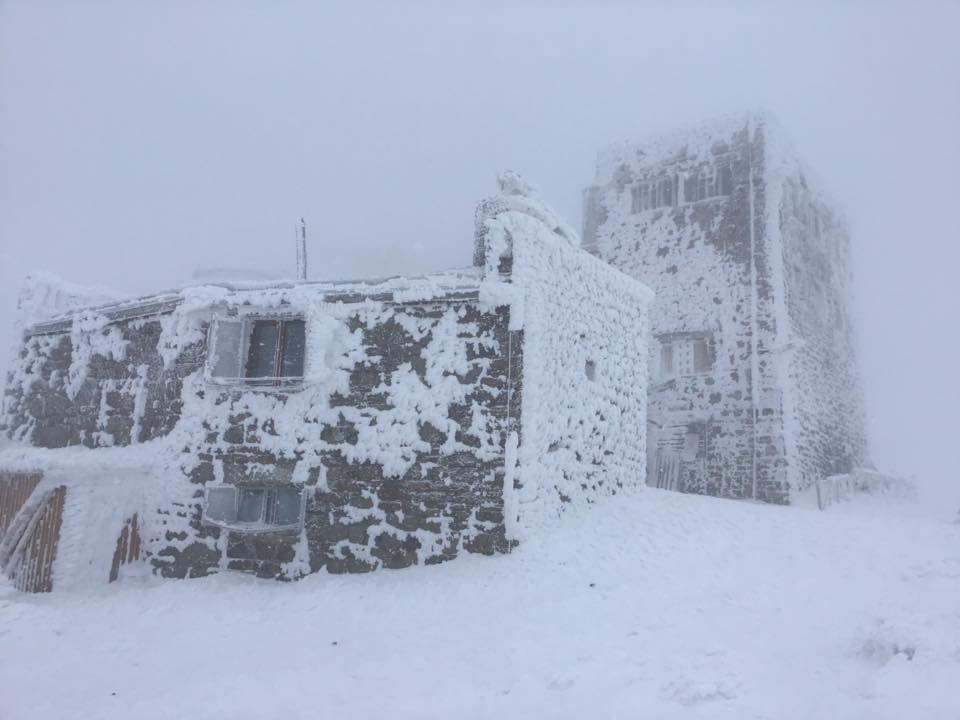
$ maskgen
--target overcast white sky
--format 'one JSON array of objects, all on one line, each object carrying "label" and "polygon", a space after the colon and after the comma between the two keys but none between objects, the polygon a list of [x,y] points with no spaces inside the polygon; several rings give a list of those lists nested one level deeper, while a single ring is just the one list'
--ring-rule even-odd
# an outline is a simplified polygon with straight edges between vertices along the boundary
[{"label": "overcast white sky", "polygon": [[32,269],[45,269],[73,281],[137,294],[188,282],[195,269],[230,265],[290,275],[294,264],[293,223],[302,214],[309,223],[312,278],[330,278],[426,271],[470,263],[473,205],[493,189],[496,172],[508,167],[522,172],[578,227],[581,191],[592,180],[595,152],[606,144],[749,107],[773,110],[823,187],[847,213],[853,235],[860,335],[874,455],[882,468],[908,473],[956,498],[960,343],[957,281],[960,235],[960,4],[954,2],[854,3],[535,3],[55,2],[0,0],[0,344],[9,346],[18,281]]}]

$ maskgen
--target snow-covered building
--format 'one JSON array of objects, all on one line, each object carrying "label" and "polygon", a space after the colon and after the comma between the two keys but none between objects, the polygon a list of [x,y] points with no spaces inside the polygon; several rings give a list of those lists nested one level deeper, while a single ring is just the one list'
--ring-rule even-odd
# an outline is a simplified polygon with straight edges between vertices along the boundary
[{"label": "snow-covered building", "polygon": [[63,300],[70,292],[29,291],[21,309],[53,296],[66,314],[23,323],[23,343],[5,389],[3,426],[14,443],[0,454],[0,563],[21,589],[42,590],[113,579],[133,568],[151,567],[164,576],[185,578],[233,568],[266,577],[295,578],[314,571],[354,572],[440,562],[464,552],[502,553],[571,506],[644,482],[648,314],[651,290],[579,248],[579,239],[517,176],[505,174],[499,195],[478,206],[474,267],[449,273],[371,281],[207,284],[133,300],[86,305]]},{"label": "snow-covered building", "polygon": [[649,484],[691,492],[785,503],[818,480],[865,464],[867,453],[863,405],[851,318],[851,269],[849,241],[843,220],[812,184],[774,122],[761,114],[728,117],[678,134],[612,147],[599,154],[596,181],[585,193],[583,244],[591,253],[650,286],[657,295],[650,317],[652,334],[649,397]]}]

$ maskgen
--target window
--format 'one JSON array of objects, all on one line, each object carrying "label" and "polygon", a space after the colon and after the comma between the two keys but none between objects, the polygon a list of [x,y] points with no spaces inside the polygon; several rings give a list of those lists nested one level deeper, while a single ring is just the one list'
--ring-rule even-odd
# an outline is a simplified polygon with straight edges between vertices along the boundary
[{"label": "window", "polygon": [[661,207],[669,207],[675,204],[677,193],[678,178],[674,173],[648,182],[641,182],[631,187],[631,212],[636,213]]},{"label": "window", "polygon": [[585,373],[588,379],[592,381],[596,380],[596,362],[592,360],[587,360],[585,363]]},{"label": "window", "polygon": [[717,194],[723,196],[732,194],[732,173],[729,162],[730,161],[724,160],[718,163],[717,170]]},{"label": "window", "polygon": [[721,157],[714,165],[705,165],[694,171],[684,175],[682,186],[683,190],[683,202],[688,203],[732,194],[733,185],[732,174],[729,160]]},{"label": "window", "polygon": [[712,341],[709,334],[680,333],[664,337],[660,341],[660,380],[665,381],[677,377],[712,372],[714,363]]},{"label": "window", "polygon": [[684,437],[684,455],[686,459],[691,460],[696,459],[700,454],[703,447],[703,435],[695,430],[688,429]]},{"label": "window", "polygon": [[299,385],[303,378],[305,353],[305,321],[300,318],[281,318],[247,317],[243,318],[216,318],[211,326],[210,349],[208,360],[208,379],[216,383],[264,387],[289,387]]},{"label": "window", "polygon": [[269,532],[298,529],[303,521],[304,495],[300,486],[279,485],[275,486],[215,486],[208,489],[206,506],[204,510],[204,523],[239,532]]},{"label": "window", "polygon": [[661,345],[660,364],[660,377],[664,380],[675,376],[673,352],[673,347],[672,343],[666,342]]},{"label": "window", "polygon": [[706,338],[698,338],[691,341],[692,347],[693,372],[698,373],[709,372],[712,368],[712,361],[709,344]]}]

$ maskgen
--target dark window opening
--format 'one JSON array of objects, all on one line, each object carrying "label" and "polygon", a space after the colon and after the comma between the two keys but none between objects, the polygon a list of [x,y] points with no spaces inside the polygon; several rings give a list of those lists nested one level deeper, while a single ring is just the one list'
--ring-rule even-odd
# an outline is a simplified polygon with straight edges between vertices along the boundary
[{"label": "dark window opening", "polygon": [[697,339],[693,341],[693,373],[699,373],[711,371],[713,365],[709,342],[705,339]]},{"label": "dark window opening", "polygon": [[717,195],[730,195],[732,191],[732,174],[730,166],[728,162],[722,162],[718,168],[718,182]]},{"label": "dark window opening", "polygon": [[592,360],[587,360],[585,364],[585,373],[588,379],[592,381],[596,380],[596,362]]},{"label": "dark window opening", "polygon": [[674,370],[673,347],[672,343],[665,343],[661,345],[660,362],[660,377],[666,379],[674,376]]},{"label": "dark window opening", "polygon": [[300,319],[283,320],[277,319],[254,320],[251,327],[249,347],[244,376],[253,384],[264,385],[279,385],[302,378],[304,366],[305,334],[305,322]]}]

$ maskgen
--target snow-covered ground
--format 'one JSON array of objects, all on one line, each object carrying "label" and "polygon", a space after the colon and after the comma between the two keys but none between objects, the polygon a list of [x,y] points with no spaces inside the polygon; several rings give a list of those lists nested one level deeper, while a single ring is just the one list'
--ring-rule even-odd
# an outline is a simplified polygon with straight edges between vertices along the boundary
[{"label": "snow-covered ground", "polygon": [[129,580],[94,593],[30,596],[0,589],[0,716],[6,720],[53,718],[493,718],[924,718],[960,718],[960,525],[895,500],[815,511],[649,491],[603,501],[505,556],[460,558],[446,565],[352,576],[315,575],[295,584],[279,584],[234,574],[193,581]]}]

